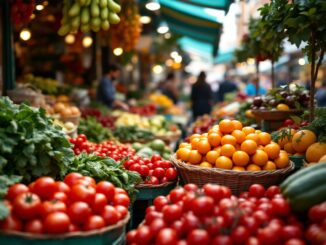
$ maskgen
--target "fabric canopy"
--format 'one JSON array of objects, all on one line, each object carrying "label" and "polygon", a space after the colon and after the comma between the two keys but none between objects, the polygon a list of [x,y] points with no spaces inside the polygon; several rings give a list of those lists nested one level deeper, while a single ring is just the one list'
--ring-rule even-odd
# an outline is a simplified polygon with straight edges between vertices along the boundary
[{"label": "fabric canopy", "polygon": [[178,0],[180,1],[188,3],[199,6],[209,8],[225,10],[226,12],[229,10],[230,4],[234,1],[232,0],[216,0],[212,1],[204,0]]}]

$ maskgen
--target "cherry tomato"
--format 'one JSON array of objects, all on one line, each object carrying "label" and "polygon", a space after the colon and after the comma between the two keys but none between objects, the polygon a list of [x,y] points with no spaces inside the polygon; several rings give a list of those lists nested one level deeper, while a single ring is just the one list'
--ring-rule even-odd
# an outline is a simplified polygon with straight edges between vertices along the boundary
[{"label": "cherry tomato", "polygon": [[250,234],[247,228],[243,226],[238,226],[232,231],[231,235],[232,241],[236,244],[244,244],[247,240],[249,238]]},{"label": "cherry tomato", "polygon": [[222,186],[210,184],[205,184],[203,187],[203,189],[206,195],[214,199],[215,203],[217,203],[222,199],[224,198],[224,193],[221,187]]},{"label": "cherry tomato", "polygon": [[145,181],[146,184],[157,185],[159,184],[159,179],[158,178],[154,176],[150,176],[149,181]]},{"label": "cherry tomato", "polygon": [[128,214],[128,209],[124,206],[120,205],[116,205],[118,206],[115,206],[115,208],[117,211],[119,215],[120,219],[124,219],[127,214]]},{"label": "cherry tomato", "polygon": [[153,235],[154,238],[158,233],[162,229],[167,227],[167,223],[162,219],[158,218],[159,219],[154,219],[150,224],[150,230]]},{"label": "cherry tomato", "polygon": [[93,230],[100,229],[104,227],[105,227],[105,222],[103,218],[101,216],[97,215],[92,215],[88,217],[84,224],[83,229],[84,231],[88,231]]},{"label": "cherry tomato", "polygon": [[290,213],[290,208],[289,204],[285,199],[281,198],[273,198],[272,201],[272,203],[274,211],[276,214],[281,216],[284,217],[288,216]]},{"label": "cherry tomato", "polygon": [[287,241],[286,241],[285,245],[306,245],[306,244],[303,240],[294,238],[292,239],[291,239]]},{"label": "cherry tomato", "polygon": [[79,232],[81,230],[80,227],[75,224],[71,223],[69,227],[69,232]]},{"label": "cherry tomato", "polygon": [[33,188],[33,192],[38,195],[41,199],[46,200],[47,200],[53,196],[53,195],[57,190],[57,186],[54,180],[50,177],[40,177],[40,178],[36,180]]},{"label": "cherry tomato", "polygon": [[67,185],[71,187],[75,184],[78,179],[83,179],[84,177],[84,176],[78,173],[71,173],[67,175],[66,175],[64,179],[64,181]]},{"label": "cherry tomato", "polygon": [[109,226],[115,224],[119,221],[119,214],[117,210],[112,206],[110,205],[106,205],[104,209],[101,214],[101,215],[105,222],[107,226]]},{"label": "cherry tomato", "polygon": [[214,199],[210,197],[206,196],[200,196],[192,201],[192,205],[191,209],[194,214],[198,216],[207,216],[212,214],[214,210]]},{"label": "cherry tomato", "polygon": [[43,202],[40,208],[40,213],[43,218],[44,218],[49,214],[55,212],[65,212],[67,211],[67,207],[66,207],[65,203],[64,203],[60,201],[55,200],[53,201],[47,201]]},{"label": "cherry tomato", "polygon": [[115,191],[114,194],[124,194],[128,196],[128,194],[124,189],[117,187],[115,187],[114,190]]},{"label": "cherry tomato", "polygon": [[177,242],[177,234],[173,229],[169,228],[165,228],[161,230],[156,237],[155,241],[156,241],[155,245],[175,245]]},{"label": "cherry tomato", "polygon": [[44,228],[47,233],[54,234],[65,233],[69,231],[69,227],[71,223],[70,220],[69,216],[65,213],[61,212],[53,212],[55,213],[50,213],[44,220]]},{"label": "cherry tomato", "polygon": [[36,234],[42,234],[44,231],[43,224],[41,220],[39,219],[33,219],[31,220],[30,220],[25,224],[24,229],[25,232]]},{"label": "cherry tomato", "polygon": [[70,188],[66,183],[61,181],[57,181],[56,184],[56,190],[57,188],[56,192],[62,192],[68,194],[70,192]]},{"label": "cherry tomato", "polygon": [[316,205],[311,208],[310,207],[309,214],[309,219],[314,222],[317,223],[319,223],[326,219],[326,202],[323,202],[322,204]]},{"label": "cherry tomato", "polygon": [[254,217],[257,222],[259,226],[263,224],[265,224],[269,221],[270,217],[264,212],[260,210],[256,211],[255,211],[252,216]]},{"label": "cherry tomato", "polygon": [[159,180],[163,178],[165,175],[165,170],[163,168],[159,167],[158,167],[156,168],[155,168],[153,172],[153,176],[157,177]]},{"label": "cherry tomato", "polygon": [[73,202],[75,202],[79,201],[89,203],[87,204],[92,205],[93,204],[96,192],[95,188],[87,185],[77,184],[71,188],[70,196],[70,200]]},{"label": "cherry tomato", "polygon": [[200,222],[199,218],[193,214],[191,213],[189,213],[185,215],[183,220],[184,230],[186,233],[189,232],[194,229],[199,228]]},{"label": "cherry tomato", "polygon": [[68,198],[66,193],[62,192],[55,192],[50,200],[53,201],[55,200],[60,201],[66,204],[68,203]]},{"label": "cherry tomato", "polygon": [[272,245],[279,244],[280,242],[281,234],[275,229],[269,226],[266,227],[262,229],[258,230],[258,234],[257,235],[258,239],[261,244]]},{"label": "cherry tomato", "polygon": [[0,220],[0,226],[1,230],[10,231],[21,231],[23,229],[23,225],[22,221],[15,216],[13,215],[9,215],[6,219],[2,220]]},{"label": "cherry tomato", "polygon": [[151,160],[151,162],[154,162],[162,160],[161,156],[157,154],[153,154],[155,155],[152,155]]},{"label": "cherry tomato", "polygon": [[13,203],[13,211],[19,219],[32,219],[36,217],[39,213],[39,209],[41,205],[41,201],[39,197],[35,194],[27,192],[28,193],[23,193],[18,195],[15,199]]},{"label": "cherry tomato", "polygon": [[29,192],[29,188],[26,185],[19,183],[12,185],[8,190],[6,197],[7,200],[14,201],[15,198],[20,194]]},{"label": "cherry tomato", "polygon": [[275,195],[280,194],[280,190],[278,186],[270,186],[266,191],[265,196],[270,199],[272,199]]},{"label": "cherry tomato", "polygon": [[119,205],[126,206],[124,207],[129,207],[130,203],[130,199],[128,195],[124,194],[115,194],[113,199],[112,203],[114,206]]},{"label": "cherry tomato", "polygon": [[287,225],[282,228],[282,236],[284,241],[291,240],[289,239],[295,238],[299,239],[302,238],[303,235],[302,232],[297,226]]},{"label": "cherry tomato", "polygon": [[142,176],[148,176],[149,172],[149,167],[146,165],[141,165],[139,170],[139,174]]},{"label": "cherry tomato", "polygon": [[182,211],[181,207],[175,204],[170,205],[166,206],[165,206],[162,211],[164,220],[168,223],[171,223],[176,220],[180,219],[182,215]]},{"label": "cherry tomato", "polygon": [[87,203],[83,202],[75,202],[69,206],[67,212],[72,222],[78,224],[83,224],[91,214],[92,214],[91,209]]},{"label": "cherry tomato", "polygon": [[240,224],[247,228],[248,232],[253,235],[256,234],[256,233],[258,229],[259,228],[258,223],[254,217],[250,216],[243,216],[240,221]]},{"label": "cherry tomato", "polygon": [[127,244],[132,244],[137,242],[136,238],[137,230],[131,230],[133,231],[129,231],[126,236],[126,240]]},{"label": "cherry tomato", "polygon": [[249,187],[249,196],[252,197],[260,198],[264,196],[265,194],[265,189],[262,185],[258,184],[254,184]]},{"label": "cherry tomato", "polygon": [[190,184],[192,183],[184,185],[183,189],[184,188],[187,192],[196,192],[198,190],[198,186],[194,184]]},{"label": "cherry tomato", "polygon": [[144,225],[140,227],[139,227],[135,236],[136,240],[138,244],[150,244],[150,243],[153,238],[153,234],[152,234],[149,226]]},{"label": "cherry tomato", "polygon": [[163,214],[160,212],[152,211],[148,213],[145,216],[146,225],[147,224],[151,224],[151,221],[152,223],[155,219],[159,218],[163,218]]},{"label": "cherry tomato", "polygon": [[209,245],[210,243],[210,237],[207,231],[202,229],[193,229],[187,236],[187,243],[190,245],[199,245],[197,244],[205,245]]},{"label": "cherry tomato", "polygon": [[130,172],[131,171],[140,172],[140,169],[141,165],[137,163],[135,163],[133,164],[129,167]]},{"label": "cherry tomato", "polygon": [[182,188],[177,188],[173,190],[172,190],[169,195],[169,198],[172,203],[176,203],[182,200],[186,194],[186,191]]},{"label": "cherry tomato", "polygon": [[104,207],[108,204],[106,196],[102,193],[96,193],[94,200],[94,201],[91,207],[94,213],[99,214],[103,211]]},{"label": "cherry tomato", "polygon": [[226,235],[219,235],[215,237],[212,242],[212,245],[232,245],[233,243],[231,237]]},{"label": "cherry tomato", "polygon": [[97,184],[96,189],[97,193],[101,193],[105,195],[107,199],[108,202],[111,202],[113,199],[115,192],[115,188],[113,184],[107,181],[102,181]]},{"label": "cherry tomato", "polygon": [[177,173],[176,169],[172,168],[167,168],[166,172],[165,173],[165,177],[166,177],[168,181],[172,181],[177,179]]},{"label": "cherry tomato", "polygon": [[164,196],[159,196],[155,198],[153,202],[153,203],[155,207],[156,211],[162,211],[163,207],[167,205],[169,202],[169,200]]}]

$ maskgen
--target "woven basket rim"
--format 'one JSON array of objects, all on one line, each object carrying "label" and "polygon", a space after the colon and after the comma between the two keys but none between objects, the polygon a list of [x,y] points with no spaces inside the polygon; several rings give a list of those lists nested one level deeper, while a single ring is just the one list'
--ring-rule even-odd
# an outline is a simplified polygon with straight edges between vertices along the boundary
[{"label": "woven basket rim", "polygon": [[233,176],[252,176],[257,177],[266,176],[270,176],[288,173],[289,172],[293,170],[295,166],[295,165],[291,160],[289,166],[283,169],[271,170],[249,171],[242,171],[228,170],[216,168],[207,168],[194,165],[191,165],[177,159],[176,160],[175,153],[170,159],[173,164],[178,168],[193,172],[195,171],[202,174],[212,174],[212,173],[228,175]]},{"label": "woven basket rim", "polygon": [[126,225],[128,222],[130,218],[130,214],[128,211],[128,213],[124,219],[113,225],[96,230],[90,231],[84,231],[72,232],[60,234],[35,234],[23,232],[15,231],[0,231],[0,235],[4,235],[17,236],[23,238],[36,240],[63,240],[69,238],[82,237],[86,237],[96,235],[101,235],[115,229],[120,228]]},{"label": "woven basket rim", "polygon": [[303,110],[297,109],[281,110],[271,110],[265,109],[263,110],[257,109],[255,110],[251,110],[253,114],[258,113],[262,113],[260,114],[267,113],[265,114],[270,113],[279,113],[281,112],[286,113],[290,113],[303,112]]},{"label": "woven basket rim", "polygon": [[143,184],[139,184],[135,186],[138,189],[143,189],[147,188],[146,189],[150,188],[152,189],[165,187],[178,183],[176,182],[165,182],[167,183],[157,184],[159,185]]}]

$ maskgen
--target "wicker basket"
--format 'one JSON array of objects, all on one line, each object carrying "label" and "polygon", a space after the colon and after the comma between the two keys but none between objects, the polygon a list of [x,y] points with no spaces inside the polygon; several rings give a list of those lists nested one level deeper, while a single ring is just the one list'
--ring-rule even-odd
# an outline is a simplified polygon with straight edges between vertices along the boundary
[{"label": "wicker basket", "polygon": [[290,161],[290,165],[286,168],[273,171],[258,171],[256,172],[227,170],[216,168],[205,168],[184,163],[176,159],[175,156],[171,156],[171,160],[178,170],[179,175],[185,184],[188,183],[193,183],[202,186],[207,183],[213,183],[227,186],[231,189],[233,194],[238,195],[243,191],[247,191],[252,184],[261,184],[266,187],[279,184],[282,180],[286,178],[294,168],[294,163]]},{"label": "wicker basket", "polygon": [[252,112],[256,119],[260,120],[275,121],[283,121],[293,115],[300,115],[304,112],[301,110],[290,110],[286,111],[276,110],[252,110]]},{"label": "wicker basket", "polygon": [[103,245],[107,244],[118,245],[123,245],[125,242],[125,238],[126,226],[130,218],[130,214],[128,212],[127,216],[116,224],[108,227],[103,228],[99,230],[89,231],[76,232],[59,235],[51,235],[43,234],[39,235],[13,231],[4,232],[0,232],[0,244],[21,245],[27,244],[32,245],[77,245],[86,245],[90,244],[95,245]]}]

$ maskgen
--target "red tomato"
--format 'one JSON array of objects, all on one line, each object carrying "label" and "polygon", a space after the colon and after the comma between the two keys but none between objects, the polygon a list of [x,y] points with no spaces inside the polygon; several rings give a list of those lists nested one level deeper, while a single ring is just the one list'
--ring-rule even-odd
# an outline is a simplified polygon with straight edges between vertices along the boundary
[{"label": "red tomato", "polygon": [[102,193],[96,193],[94,200],[94,201],[91,207],[94,213],[99,214],[103,211],[104,208],[108,203],[106,196]]},{"label": "red tomato", "polygon": [[28,193],[23,193],[18,195],[15,199],[13,203],[13,211],[17,216],[18,218],[23,219],[32,219],[36,217],[39,213],[39,209],[41,205],[41,201],[39,197],[35,194],[27,192]]},{"label": "red tomato", "polygon": [[255,211],[252,216],[254,217],[257,222],[259,226],[268,222],[270,218],[266,213],[260,210],[256,211]]},{"label": "red tomato", "polygon": [[229,190],[231,189],[225,186],[221,186],[222,189],[224,194],[224,198],[230,198],[232,194],[231,190]]},{"label": "red tomato", "polygon": [[259,227],[257,222],[255,218],[251,216],[243,216],[240,221],[240,224],[247,228],[248,232],[253,235],[256,234],[257,231]]},{"label": "red tomato", "polygon": [[60,212],[53,212],[55,213],[51,213],[45,218],[44,223],[44,228],[47,233],[54,234],[65,233],[69,231],[70,222],[70,218],[69,217],[66,213]]},{"label": "red tomato", "polygon": [[170,223],[169,227],[175,230],[179,238],[182,238],[185,234],[184,226],[184,222],[181,220],[178,220],[174,221],[171,225]]},{"label": "red tomato", "polygon": [[93,204],[96,192],[95,188],[87,185],[75,184],[71,189],[70,196],[69,194],[70,199],[72,202],[76,202],[79,201],[89,203],[87,204],[91,205]]},{"label": "red tomato", "polygon": [[33,182],[28,185],[29,191],[34,193],[34,189],[33,191],[35,183],[36,182]]},{"label": "red tomato", "polygon": [[56,184],[56,188],[57,190],[55,191],[60,192],[62,192],[68,194],[70,192],[70,188],[66,183],[61,181],[57,181]]},{"label": "red tomato", "polygon": [[305,237],[310,243],[308,244],[325,244],[326,240],[326,232],[323,228],[316,224],[311,224],[306,231]]},{"label": "red tomato", "polygon": [[285,199],[281,198],[273,198],[272,201],[272,203],[274,211],[276,214],[281,216],[284,217],[288,216],[290,213],[290,208],[289,204]]},{"label": "red tomato", "polygon": [[303,240],[299,239],[296,239],[294,238],[289,240],[284,244],[287,245],[306,245],[306,244]]},{"label": "red tomato", "polygon": [[93,178],[88,176],[84,176],[83,179],[88,183],[90,184],[88,185],[96,186],[96,182],[94,178],[93,180]]},{"label": "red tomato", "polygon": [[67,212],[72,222],[78,224],[83,224],[88,218],[91,214],[92,214],[91,209],[87,203],[83,202],[75,202],[69,206]]},{"label": "red tomato", "polygon": [[175,245],[177,242],[177,234],[173,229],[169,228],[165,228],[161,230],[156,237],[156,245]]},{"label": "red tomato", "polygon": [[161,156],[157,154],[154,154],[151,158],[151,162],[153,162],[154,164],[154,162],[162,160]]},{"label": "red tomato", "polygon": [[5,219],[0,221],[0,226],[1,230],[10,231],[21,231],[23,227],[22,221],[16,217],[12,215],[10,215]]},{"label": "red tomato", "polygon": [[150,243],[153,238],[153,234],[152,234],[149,226],[143,225],[137,229],[137,232],[135,236],[136,240],[138,244],[150,244]]},{"label": "red tomato", "polygon": [[156,168],[155,168],[153,172],[153,176],[157,177],[159,180],[163,178],[165,175],[165,170],[163,168],[159,167],[158,167]]},{"label": "red tomato", "polygon": [[100,229],[104,227],[105,227],[105,222],[103,218],[101,216],[97,215],[92,215],[88,217],[88,218],[85,222],[83,228],[84,231],[88,231],[93,230]]},{"label": "red tomato", "polygon": [[238,226],[232,231],[231,235],[232,241],[236,244],[244,244],[247,240],[249,238],[250,234],[247,228],[243,226]]},{"label": "red tomato", "polygon": [[46,200],[47,200],[53,196],[53,195],[57,190],[57,186],[54,180],[50,177],[40,177],[40,178],[36,180],[33,188],[33,192],[38,195],[41,199]]},{"label": "red tomato", "polygon": [[113,184],[107,181],[102,181],[97,184],[96,189],[97,193],[101,193],[105,195],[107,199],[108,202],[111,202],[113,199],[115,192],[115,188]]},{"label": "red tomato", "polygon": [[261,244],[258,239],[257,237],[251,237],[246,241],[245,245],[260,245]]},{"label": "red tomato", "polygon": [[254,184],[249,187],[249,196],[252,197],[260,198],[264,196],[265,194],[265,189],[262,185],[258,184]]},{"label": "red tomato", "polygon": [[184,185],[183,189],[184,188],[187,192],[196,192],[198,190],[198,186],[194,184],[190,184],[192,183]]},{"label": "red tomato", "polygon": [[280,242],[281,234],[275,229],[272,227],[268,226],[262,229],[258,230],[258,234],[257,237],[259,241],[261,244],[272,245],[279,244]]},{"label": "red tomato", "polygon": [[278,186],[270,186],[266,191],[265,196],[270,199],[272,199],[275,195],[280,194],[280,190]]},{"label": "red tomato", "polygon": [[107,226],[109,226],[115,224],[119,221],[119,214],[116,209],[112,206],[110,205],[106,205],[104,209],[101,214]]},{"label": "red tomato", "polygon": [[221,187],[222,186],[211,184],[205,184],[203,187],[203,189],[206,195],[214,199],[215,203],[217,204],[220,200],[224,198],[224,193]]},{"label": "red tomato", "polygon": [[208,216],[212,214],[214,210],[214,199],[210,197],[206,196],[200,196],[192,201],[192,205],[191,209],[195,215],[200,216]]},{"label": "red tomato", "polygon": [[133,231],[129,231],[126,236],[126,240],[127,244],[132,244],[137,242],[136,238],[137,230],[131,230]]},{"label": "red tomato", "polygon": [[128,195],[124,194],[115,194],[113,199],[112,203],[114,206],[119,205],[126,206],[124,207],[129,207],[130,203],[130,199]]},{"label": "red tomato", "polygon": [[186,194],[186,191],[182,188],[177,188],[173,190],[172,190],[169,195],[169,198],[172,203],[176,203],[182,200]]},{"label": "red tomato", "polygon": [[131,171],[140,172],[140,169],[141,165],[137,163],[135,163],[133,164],[129,167],[130,172]]},{"label": "red tomato", "polygon": [[231,245],[233,244],[230,236],[224,235],[219,235],[215,237],[212,242],[212,245]]},{"label": "red tomato", "polygon": [[141,165],[139,170],[139,174],[144,177],[147,176],[148,176],[150,168],[149,170],[149,167],[146,165]]},{"label": "red tomato", "polygon": [[27,232],[35,234],[42,234],[44,231],[43,224],[41,220],[39,219],[33,219],[31,220],[30,220],[25,224],[24,231]]},{"label": "red tomato", "polygon": [[128,209],[124,206],[120,205],[116,205],[118,206],[115,206],[115,208],[119,214],[120,219],[124,219],[127,214],[128,214]]},{"label": "red tomato", "polygon": [[24,193],[29,192],[29,188],[26,185],[19,183],[12,185],[8,190],[6,197],[7,200],[14,201],[15,198],[20,194]]},{"label": "red tomato", "polygon": [[117,187],[115,187],[114,190],[115,191],[114,194],[123,194],[128,195],[128,194],[124,189]]},{"label": "red tomato", "polygon": [[51,201],[55,200],[60,201],[66,204],[68,203],[68,198],[66,193],[62,192],[55,192],[52,197],[51,199],[50,197]]},{"label": "red tomato", "polygon": [[168,201],[167,197],[163,196],[159,196],[155,198],[153,202],[153,204],[155,207],[156,211],[162,211],[163,207],[167,205],[169,203],[169,199]]},{"label": "red tomato", "polygon": [[64,181],[67,185],[71,187],[75,184],[77,180],[85,178],[84,177],[84,176],[78,173],[71,173],[67,175],[66,175],[64,179]]},{"label": "red tomato", "polygon": [[302,238],[303,235],[302,232],[297,226],[287,225],[282,228],[282,235],[283,241],[285,241],[289,240],[293,238],[297,238],[298,239]]},{"label": "red tomato", "polygon": [[165,206],[162,211],[164,220],[168,223],[172,223],[172,222],[181,218],[182,216],[182,211],[181,207],[175,204],[170,205],[166,206]]},{"label": "red tomato", "polygon": [[69,232],[79,232],[81,230],[80,227],[75,224],[71,223],[69,227]]},{"label": "red tomato", "polygon": [[[167,226],[167,224],[163,219],[157,218],[159,219],[154,219],[150,224],[150,230],[154,237],[158,234],[158,232],[164,228],[168,227]],[[172,229],[172,224],[171,227]]]},{"label": "red tomato", "polygon": [[316,205],[311,208],[310,207],[309,214],[309,219],[314,222],[317,223],[319,223],[326,219],[326,202],[323,202],[322,204]]},{"label": "red tomato", "polygon": [[[150,177],[149,180],[145,181],[145,184],[158,185],[159,183],[159,179],[158,178],[154,176],[150,176],[151,174],[149,172],[149,175]],[[150,171],[152,171],[151,169]]]},{"label": "red tomato", "polygon": [[210,243],[210,237],[207,231],[202,229],[193,229],[187,236],[187,243],[190,245],[196,245],[200,244],[201,245],[209,245]]},{"label": "red tomato", "polygon": [[40,208],[40,213],[43,218],[44,218],[49,214],[55,212],[66,212],[67,210],[67,208],[64,202],[53,200],[55,201],[47,201],[43,202]]},{"label": "red tomato", "polygon": [[175,169],[171,167],[172,168],[167,168],[166,172],[165,173],[165,177],[166,177],[168,181],[172,181],[177,179],[177,173],[176,169]]},{"label": "red tomato", "polygon": [[147,224],[151,224],[151,221],[152,223],[155,219],[159,218],[163,218],[163,214],[160,212],[152,211],[148,213],[145,216],[146,225]]},{"label": "red tomato", "polygon": [[183,222],[184,226],[184,231],[186,232],[190,232],[191,230],[199,228],[200,224],[200,221],[198,217],[191,213],[189,213],[185,215],[184,218]]}]

